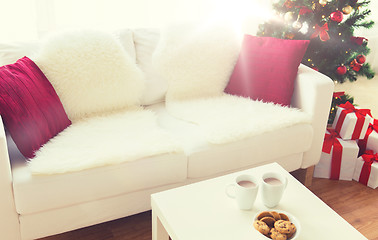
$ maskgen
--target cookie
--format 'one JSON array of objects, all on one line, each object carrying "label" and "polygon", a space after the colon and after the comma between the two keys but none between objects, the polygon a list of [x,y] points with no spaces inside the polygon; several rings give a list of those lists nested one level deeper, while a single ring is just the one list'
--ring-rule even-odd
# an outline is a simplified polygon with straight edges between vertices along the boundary
[{"label": "cookie", "polygon": [[284,234],[288,234],[290,233],[292,229],[291,222],[283,220],[279,220],[274,223],[274,228],[279,232]]},{"label": "cookie", "polygon": [[266,216],[268,217],[262,217],[264,218],[260,219],[260,221],[265,222],[270,228],[274,227],[274,224],[276,220],[272,217]]},{"label": "cookie", "polygon": [[259,231],[261,233],[265,235],[268,235],[270,231],[270,229],[266,223],[259,220],[256,220],[253,224],[255,229]]},{"label": "cookie", "polygon": [[279,213],[281,220],[289,221],[289,220],[288,216],[282,213]]},{"label": "cookie", "polygon": [[257,217],[257,220],[260,220],[265,217],[273,217],[269,211],[265,211],[261,212]]},{"label": "cookie", "polygon": [[274,240],[285,240],[287,239],[287,235],[279,232],[279,231],[276,230],[278,229],[272,228],[270,232],[270,237]]},{"label": "cookie", "polygon": [[290,225],[290,233],[287,234],[287,237],[290,238],[293,236],[296,231],[296,227],[295,226],[291,221],[289,227]]},{"label": "cookie", "polygon": [[280,214],[274,211],[271,211],[270,213],[273,217],[275,220],[281,220]]}]

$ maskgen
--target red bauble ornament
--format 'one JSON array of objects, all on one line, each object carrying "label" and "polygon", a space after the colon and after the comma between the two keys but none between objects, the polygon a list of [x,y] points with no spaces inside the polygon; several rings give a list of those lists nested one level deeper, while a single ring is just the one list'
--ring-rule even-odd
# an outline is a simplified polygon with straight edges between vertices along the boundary
[{"label": "red bauble ornament", "polygon": [[338,67],[336,71],[337,74],[340,75],[344,75],[347,71],[347,70],[346,66],[342,65]]},{"label": "red bauble ornament", "polygon": [[365,63],[366,59],[366,57],[365,56],[361,54],[362,55],[358,55],[356,58],[357,62],[360,64],[361,64]]},{"label": "red bauble ornament", "polygon": [[338,11],[333,12],[330,14],[330,18],[331,20],[336,22],[339,23],[343,20],[343,14],[342,12],[338,10]]}]

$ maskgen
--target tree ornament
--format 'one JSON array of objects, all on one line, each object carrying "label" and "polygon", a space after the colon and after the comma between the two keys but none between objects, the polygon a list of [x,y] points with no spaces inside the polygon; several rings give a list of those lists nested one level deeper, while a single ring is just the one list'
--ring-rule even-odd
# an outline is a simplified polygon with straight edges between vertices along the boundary
[{"label": "tree ornament", "polygon": [[284,19],[286,22],[292,22],[294,21],[296,17],[295,18],[295,13],[293,12],[287,12],[286,14],[285,12]]},{"label": "tree ornament", "polygon": [[362,65],[363,64],[359,64],[355,58],[350,64],[350,66],[353,70],[357,72],[361,69]]},{"label": "tree ornament", "polygon": [[285,39],[291,39],[292,40],[295,36],[295,34],[290,32],[285,34]]},{"label": "tree ornament", "polygon": [[342,7],[342,12],[347,15],[351,13],[353,9],[350,5],[345,6],[343,9]]},{"label": "tree ornament", "polygon": [[319,71],[319,68],[315,66],[312,66],[311,68],[316,71]]},{"label": "tree ornament", "polygon": [[327,0],[319,0],[319,4],[323,6],[323,7],[327,4]]},{"label": "tree ornament", "polygon": [[314,32],[310,37],[312,39],[317,37],[318,35],[321,41],[326,41],[330,39],[330,37],[328,33],[328,25],[326,22],[321,28],[317,23],[314,27],[315,31]]},{"label": "tree ornament", "polygon": [[355,37],[353,36],[350,38],[351,42],[352,42],[360,46],[366,41],[367,41],[369,40],[363,37]]},{"label": "tree ornament", "polygon": [[295,21],[292,25],[293,28],[297,30],[301,29],[302,25],[302,23],[301,22],[297,20],[298,21]]},{"label": "tree ornament", "polygon": [[343,64],[341,65],[336,69],[336,73],[339,75],[344,75],[347,71],[346,65],[345,67]]},{"label": "tree ornament", "polygon": [[312,13],[312,10],[309,8],[305,6],[295,6],[296,8],[300,8],[300,10],[298,14],[299,16],[304,15],[310,13]]},{"label": "tree ornament", "polygon": [[307,34],[308,32],[309,26],[307,22],[305,22],[302,24],[302,28],[300,28],[299,32],[303,34]]},{"label": "tree ornament", "polygon": [[343,20],[343,13],[341,11],[337,10],[338,11],[333,12],[330,14],[330,18],[331,20],[336,22],[339,23]]},{"label": "tree ornament", "polygon": [[294,7],[295,5],[295,3],[294,2],[290,0],[286,0],[284,3],[284,6],[289,9]]},{"label": "tree ornament", "polygon": [[357,56],[356,59],[359,64],[361,64],[365,63],[366,59],[367,58],[363,55],[361,54]]}]

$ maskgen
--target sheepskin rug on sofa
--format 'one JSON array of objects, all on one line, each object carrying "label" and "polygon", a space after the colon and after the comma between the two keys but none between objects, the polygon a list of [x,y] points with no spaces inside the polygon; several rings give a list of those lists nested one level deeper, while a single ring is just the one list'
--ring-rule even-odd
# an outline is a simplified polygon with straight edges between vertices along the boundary
[{"label": "sheepskin rug on sofa", "polygon": [[209,142],[215,144],[222,144],[240,140],[253,136],[302,123],[311,123],[311,118],[308,114],[294,108],[284,107],[271,103],[266,103],[232,95],[224,94],[223,96],[210,98],[205,98],[182,101],[171,101],[166,104],[168,112],[176,117],[196,124],[201,128]]},{"label": "sheepskin rug on sofa", "polygon": [[155,113],[148,110],[130,110],[125,112],[113,114],[113,115],[90,118],[73,124],[52,139],[38,150],[35,157],[29,160],[28,165],[33,175],[48,174],[57,174],[70,172],[135,160],[142,158],[165,153],[182,152],[181,147],[173,137],[158,126]]},{"label": "sheepskin rug on sofa", "polygon": [[[127,108],[130,106],[138,105],[144,89],[144,81],[143,74],[136,64],[134,59],[130,56],[120,42],[113,34],[95,30],[70,30],[54,34],[46,38],[41,47],[38,55],[33,59],[49,80],[53,86],[63,105],[69,119],[73,122],[82,118],[108,112]],[[132,42],[132,35],[130,34],[128,39]]]}]

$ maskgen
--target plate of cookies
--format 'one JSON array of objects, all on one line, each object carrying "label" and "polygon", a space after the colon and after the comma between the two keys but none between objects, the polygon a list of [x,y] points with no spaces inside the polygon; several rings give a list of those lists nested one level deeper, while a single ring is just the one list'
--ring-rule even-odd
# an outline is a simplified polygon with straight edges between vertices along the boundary
[{"label": "plate of cookies", "polygon": [[294,216],[289,213],[279,210],[267,210],[258,213],[255,215],[253,225],[254,229],[258,231],[262,235],[262,239],[285,240],[292,240],[296,239],[299,235],[300,231],[300,225],[298,221]]}]

